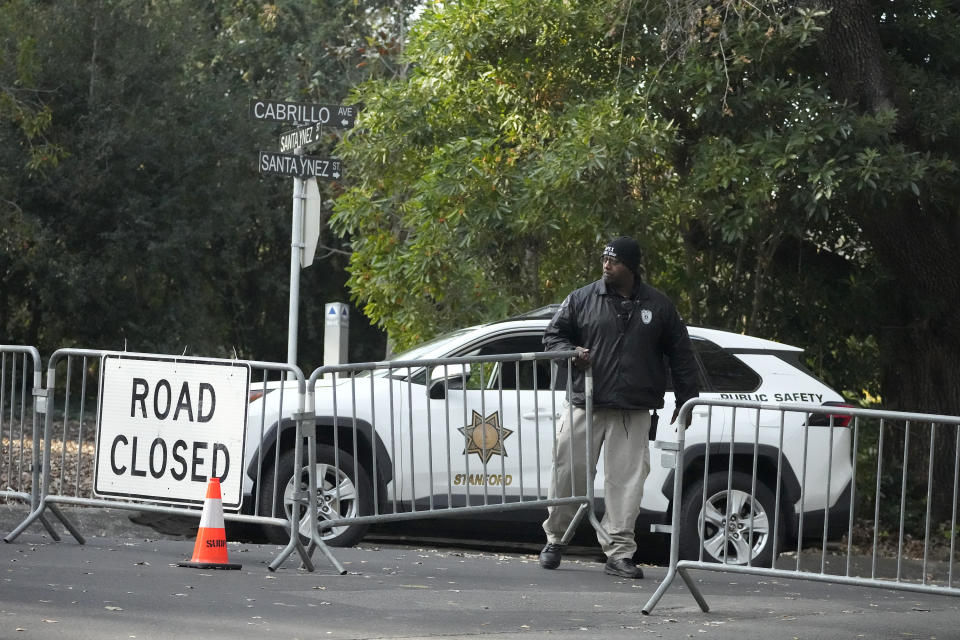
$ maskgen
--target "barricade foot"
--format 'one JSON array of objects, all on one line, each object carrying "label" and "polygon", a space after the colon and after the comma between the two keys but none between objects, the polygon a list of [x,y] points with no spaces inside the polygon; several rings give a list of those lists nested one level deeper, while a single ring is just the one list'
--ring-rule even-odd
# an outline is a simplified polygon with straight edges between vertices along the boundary
[{"label": "barricade foot", "polygon": [[643,615],[649,615],[662,597],[671,585],[677,573],[675,566],[671,566],[664,578],[654,593],[643,607],[641,611]]},{"label": "barricade foot", "polygon": [[[585,514],[588,513],[589,505],[584,501],[579,507],[569,524],[561,540],[561,544],[566,545],[570,542],[578,527],[580,522]],[[588,519],[596,530],[599,536],[607,536],[606,532],[601,527],[592,510],[589,510],[589,514]]]},{"label": "barricade foot", "polygon": [[58,518],[63,525],[71,534],[74,537],[78,544],[85,545],[85,539],[79,530],[67,516],[61,511],[57,505],[52,503],[47,506],[53,514]]},{"label": "barricade foot", "polygon": [[[4,537],[4,541],[7,543],[11,543],[25,530],[38,519],[42,518],[46,504],[42,501],[37,509],[28,514],[28,516],[13,530]],[[49,522],[44,525],[49,527]]]},{"label": "barricade foot", "polygon": [[301,558],[301,568],[309,572],[313,572],[315,569],[309,549],[305,547],[298,539],[296,544],[297,550]]},{"label": "barricade foot", "polygon": [[329,548],[329,546],[315,536],[311,542],[310,551],[312,556],[312,549],[315,547],[319,548],[329,561],[335,568],[340,575],[345,575],[347,572],[332,553]]},{"label": "barricade foot", "polygon": [[286,546],[268,566],[268,571],[275,572],[292,553],[295,548],[295,545],[291,543]]},{"label": "barricade foot", "polygon": [[688,571],[684,568],[679,568],[678,572],[689,590],[703,612],[709,612],[709,607],[695,583],[689,575]]},{"label": "barricade foot", "polygon": [[669,588],[678,573],[681,577],[697,603],[703,612],[709,612],[709,607],[696,584],[691,578],[685,568],[680,568],[670,567],[665,577],[655,592],[644,606],[642,610],[643,615],[649,615],[662,597]]},{"label": "barricade foot", "polygon": [[52,526],[49,521],[43,514],[38,517],[39,522],[41,523],[48,533],[53,541],[60,542],[61,538],[59,534]]},{"label": "barricade foot", "polygon": [[[593,509],[589,509],[588,514],[588,520],[591,524],[596,532],[598,537],[602,544],[610,544],[611,540],[611,537],[603,527],[600,521],[597,517]],[[590,508],[585,503],[584,508]]]},{"label": "barricade foot", "polygon": [[[275,572],[295,550],[300,555],[301,561],[301,567],[307,571],[313,572],[315,569],[311,559],[311,554],[307,547],[303,545],[299,538],[299,535],[295,535],[291,541],[281,552],[268,567],[271,572]],[[345,572],[336,560],[331,557],[328,552],[328,557],[337,569],[341,571],[341,575]]]}]

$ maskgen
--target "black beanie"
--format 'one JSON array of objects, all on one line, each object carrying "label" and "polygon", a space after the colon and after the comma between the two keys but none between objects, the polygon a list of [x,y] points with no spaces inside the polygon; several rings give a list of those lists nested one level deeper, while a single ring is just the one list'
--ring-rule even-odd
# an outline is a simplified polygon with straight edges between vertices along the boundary
[{"label": "black beanie", "polygon": [[614,258],[618,260],[629,268],[634,274],[638,273],[639,266],[641,255],[641,251],[637,242],[631,237],[623,236],[610,241],[604,249],[603,256]]}]

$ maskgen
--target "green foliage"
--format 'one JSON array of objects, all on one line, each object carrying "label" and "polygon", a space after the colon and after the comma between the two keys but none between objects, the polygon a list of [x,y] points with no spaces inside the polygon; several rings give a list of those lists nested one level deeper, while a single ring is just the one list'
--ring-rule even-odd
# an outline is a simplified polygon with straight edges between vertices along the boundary
[{"label": "green foliage", "polygon": [[[921,151],[898,141],[896,112],[863,113],[833,97],[816,48],[829,14],[779,2],[651,3],[477,1],[430,4],[413,28],[407,54],[412,66],[406,77],[371,80],[355,89],[355,100],[364,104],[360,127],[344,139],[338,149],[350,167],[350,188],[336,201],[334,229],[352,242],[350,287],[367,314],[404,347],[452,326],[495,318],[558,299],[597,275],[596,255],[605,238],[622,232],[638,236],[646,249],[649,279],[675,297],[691,322],[754,333],[809,347],[810,364],[832,384],[860,398],[878,394],[878,358],[862,346],[876,344],[877,296],[891,275],[880,270],[862,228],[870,212],[918,195],[930,203],[947,203],[958,180],[948,144],[954,132],[937,123],[957,117],[952,65],[917,57],[902,63],[900,80],[919,104],[927,99],[942,112],[920,110],[919,123],[929,144]],[[956,21],[955,13],[939,6],[936,20],[908,10],[909,19],[882,25],[914,45],[924,24]]]},{"label": "green foliage", "polygon": [[496,317],[556,300],[595,271],[600,242],[615,230],[629,224],[636,208],[627,195],[633,166],[667,140],[668,123],[644,120],[601,80],[616,72],[611,38],[602,36],[605,22],[594,6],[559,1],[538,3],[510,2],[468,2],[428,7],[413,29],[407,55],[415,64],[406,78],[367,82],[356,91],[355,100],[364,104],[358,130],[348,135],[338,149],[353,176],[350,189],[337,200],[334,228],[352,239],[351,285],[370,318],[386,327],[400,348],[415,343],[442,329]]},{"label": "green foliage", "polygon": [[[351,83],[380,70],[356,66],[364,59],[351,46],[385,23],[379,9],[338,2],[143,3],[124,0],[77,3],[6,2],[0,5],[0,298],[3,342],[36,344],[45,354],[60,346],[127,348],[134,350],[285,359],[290,240],[290,180],[258,179],[254,169],[257,148],[274,149],[280,127],[247,120],[247,103],[253,97],[339,103]],[[300,359],[308,367],[320,363],[324,302],[344,298],[343,255],[337,239],[323,238],[316,265],[302,273]],[[383,338],[355,314],[353,359],[381,358]]]},{"label": "green foliage", "polygon": [[21,2],[12,2],[0,16],[0,77],[6,78],[0,85],[0,123],[9,122],[14,126],[10,136],[2,138],[15,148],[23,149],[24,168],[33,173],[55,166],[66,156],[66,151],[60,146],[51,142],[45,135],[52,122],[52,111],[44,100],[44,93],[34,83],[41,69],[36,38],[22,31],[25,22],[20,18],[25,8]]},{"label": "green foliage", "polygon": [[[677,125],[670,156],[674,179],[657,215],[667,214],[658,248],[663,256],[654,269],[657,280],[682,289],[692,322],[753,333],[808,347],[809,364],[837,388],[876,390],[878,359],[850,361],[848,344],[869,341],[871,328],[836,310],[853,306],[870,316],[876,280],[855,219],[843,212],[859,136],[865,119],[831,98],[821,75],[803,71],[809,68],[822,14],[788,11],[778,14],[769,3],[754,7],[736,2],[723,12],[706,8],[690,17],[687,29],[661,33],[668,54],[652,73],[649,66],[636,68],[635,79],[660,117],[668,117]],[[650,212],[649,203],[640,202],[637,209]]]},{"label": "green foliage", "polygon": [[[895,0],[876,19],[900,96],[891,108],[867,112],[834,97],[819,50],[830,15],[782,2],[672,2],[476,0],[428,3],[406,24],[415,2],[332,2],[328,0],[212,3],[105,1],[44,3],[10,0],[0,5],[0,290],[4,339],[52,348],[66,344],[222,353],[278,358],[284,352],[289,248],[289,182],[254,174],[255,151],[274,147],[281,127],[246,120],[247,101],[254,97],[362,105],[359,127],[344,137],[332,130],[325,141],[344,157],[348,184],[323,186],[326,202],[337,199],[332,231],[324,231],[321,263],[303,273],[302,351],[318,354],[323,301],[342,297],[346,252],[354,301],[402,347],[454,326],[492,319],[554,301],[599,275],[598,251],[608,237],[626,232],[641,239],[648,278],[675,298],[690,322],[759,334],[807,347],[809,364],[831,384],[861,398],[879,395],[881,326],[927,326],[922,318],[891,322],[886,309],[919,309],[928,319],[954,301],[904,284],[947,281],[940,272],[910,281],[884,264],[872,223],[908,208],[925,217],[915,228],[948,229],[956,220],[960,55],[951,44],[960,22],[953,5],[933,0]],[[927,238],[938,255],[950,255],[954,235],[939,232]],[[358,326],[355,339],[378,339]]]}]

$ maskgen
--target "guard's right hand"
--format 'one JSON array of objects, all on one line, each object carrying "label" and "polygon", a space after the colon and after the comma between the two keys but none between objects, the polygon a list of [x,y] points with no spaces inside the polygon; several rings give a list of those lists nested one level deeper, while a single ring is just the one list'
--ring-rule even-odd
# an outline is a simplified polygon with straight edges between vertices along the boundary
[{"label": "guard's right hand", "polygon": [[591,359],[589,349],[581,347],[576,347],[577,356],[574,360],[574,364],[580,369],[585,369],[589,367]]}]

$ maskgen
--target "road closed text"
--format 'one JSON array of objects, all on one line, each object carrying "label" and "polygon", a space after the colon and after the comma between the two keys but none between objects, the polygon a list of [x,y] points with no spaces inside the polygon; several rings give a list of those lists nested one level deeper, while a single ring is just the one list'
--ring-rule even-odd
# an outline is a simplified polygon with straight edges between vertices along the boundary
[{"label": "road closed text", "polygon": [[207,483],[211,478],[220,479],[224,508],[239,506],[246,413],[249,368],[230,363],[136,358],[107,357],[104,361],[95,486],[97,494],[132,496],[176,503],[202,503]]},{"label": "road closed text", "polygon": [[222,443],[211,443],[203,441],[194,441],[188,444],[185,440],[179,439],[170,444],[161,437],[154,438],[152,442],[142,441],[135,435],[131,438],[119,433],[114,439],[110,449],[110,464],[112,472],[117,476],[129,475],[135,477],[146,477],[148,473],[155,479],[159,479],[168,473],[174,480],[181,481],[187,479],[192,482],[206,483],[210,478],[215,477],[222,483],[226,480],[230,470],[230,456],[228,448]]},{"label": "road closed text", "polygon": [[190,382],[184,381],[176,396],[176,402],[174,402],[174,391],[169,381],[165,379],[158,380],[152,390],[148,381],[143,378],[133,378],[132,385],[130,417],[148,417],[148,406],[152,411],[152,415],[159,420],[165,420],[169,417],[173,421],[184,419],[193,423],[195,416],[198,423],[208,422],[212,419],[216,406],[216,394],[213,385],[207,382],[199,382],[191,394]]}]

